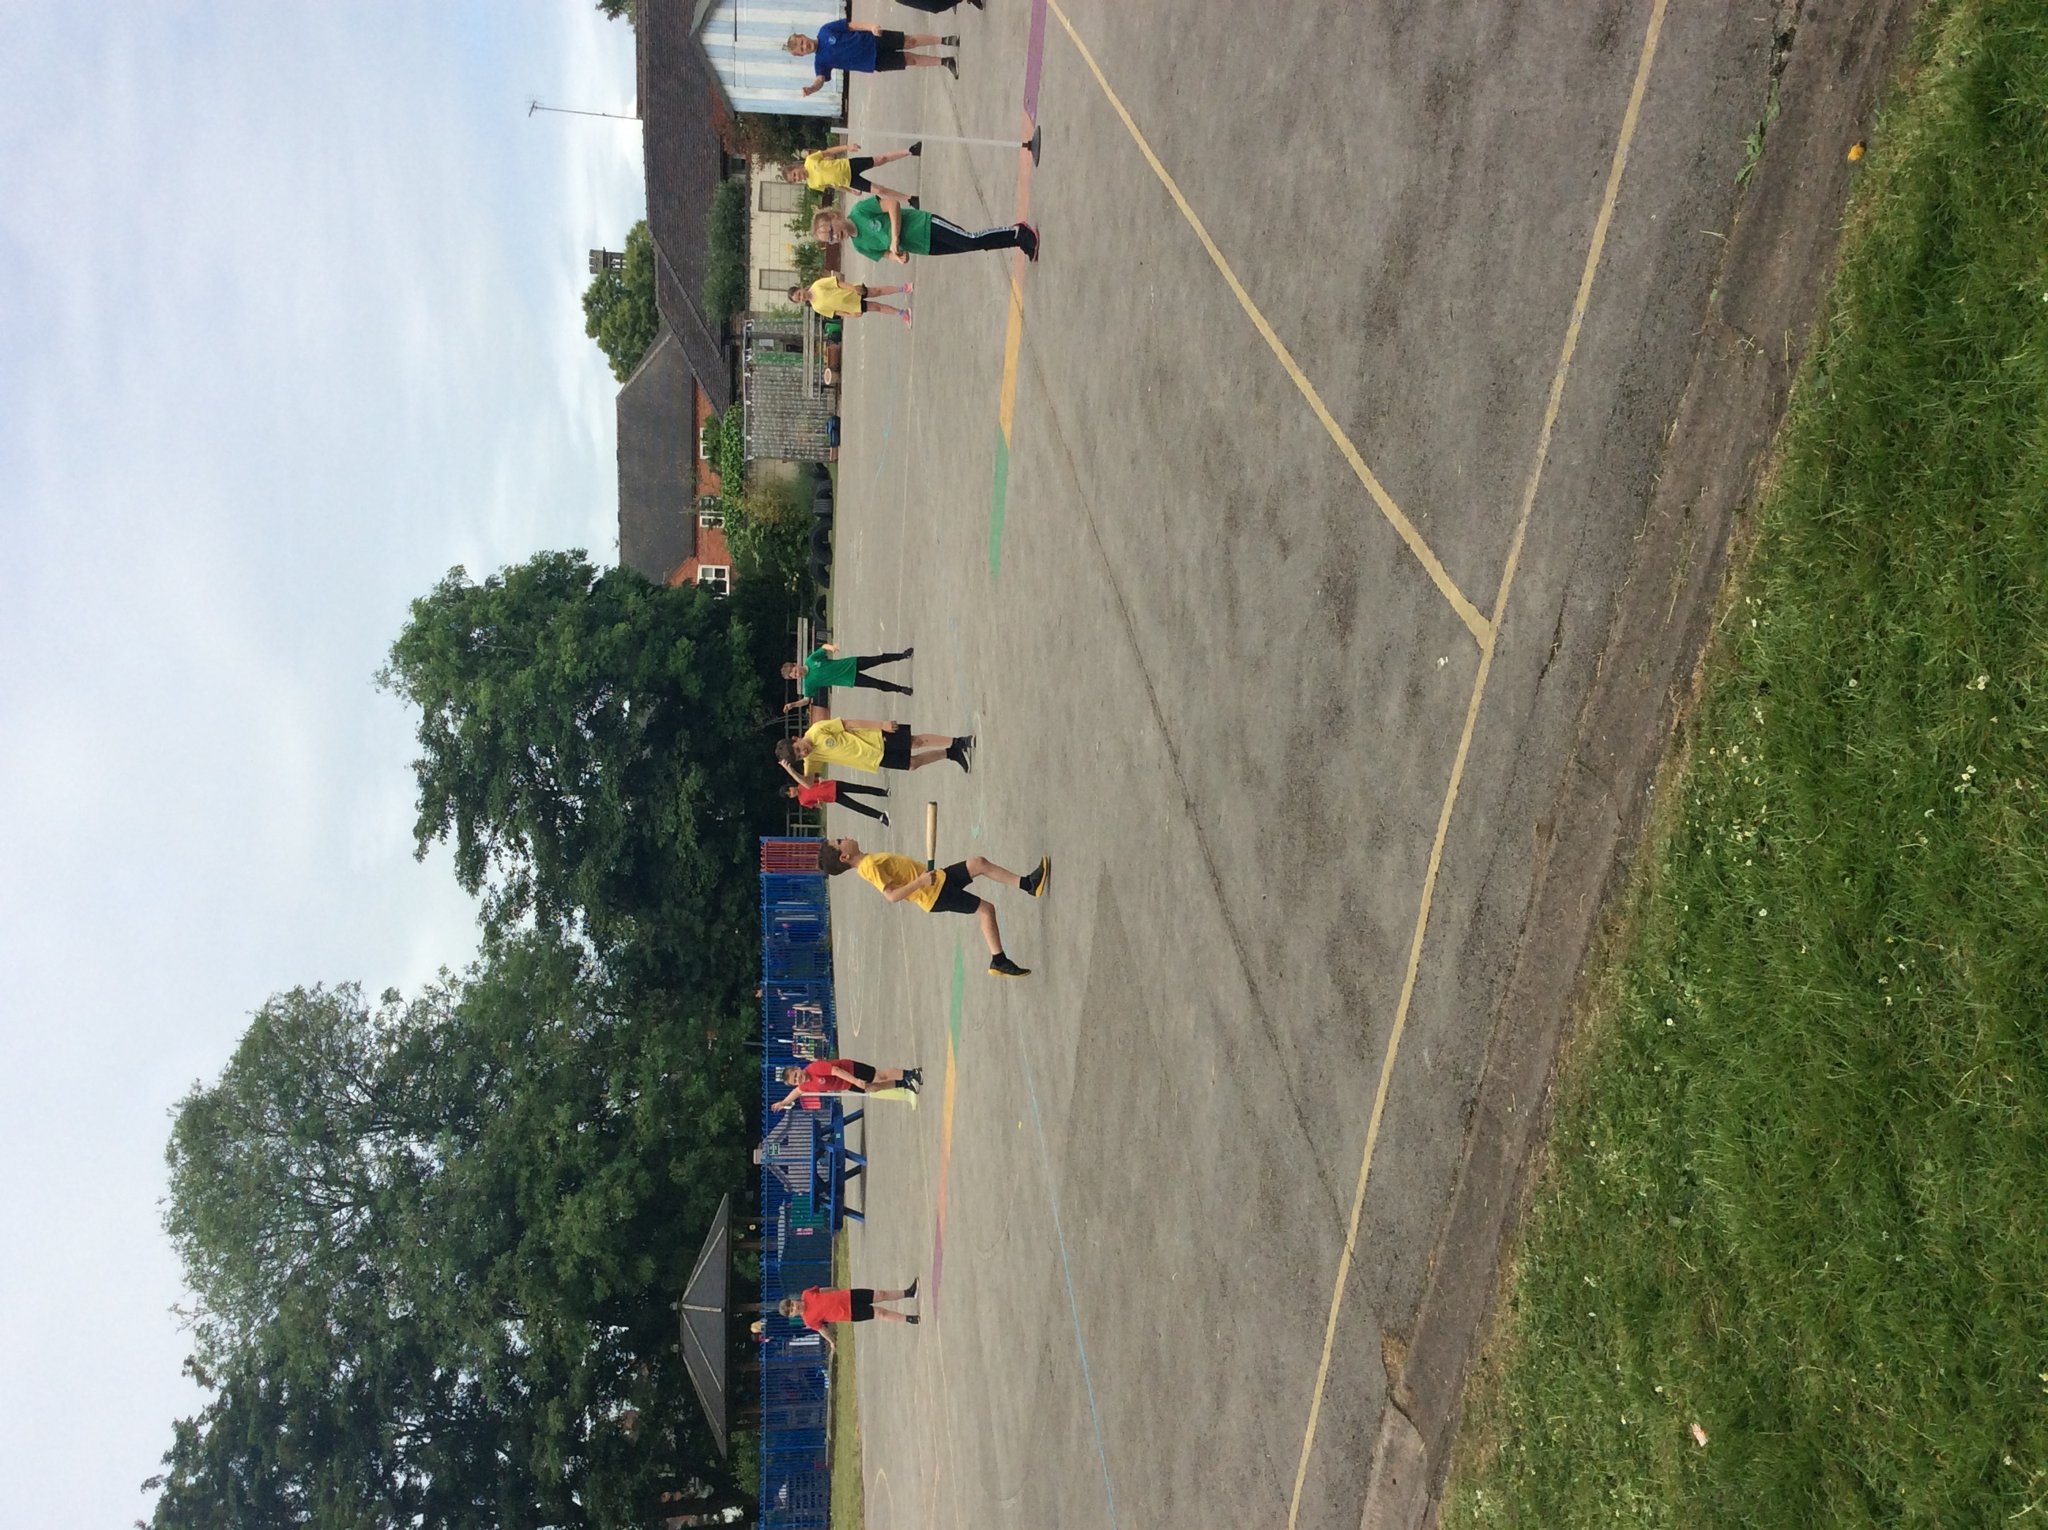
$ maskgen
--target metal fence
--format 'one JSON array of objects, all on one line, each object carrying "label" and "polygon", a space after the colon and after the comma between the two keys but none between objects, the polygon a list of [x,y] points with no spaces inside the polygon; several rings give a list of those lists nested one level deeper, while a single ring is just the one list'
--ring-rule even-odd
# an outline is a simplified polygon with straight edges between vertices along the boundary
[{"label": "metal fence", "polygon": [[817,1334],[771,1310],[778,1299],[831,1283],[832,1228],[810,1167],[813,1135],[828,1128],[836,1103],[771,1117],[766,1107],[788,1092],[778,1073],[794,1060],[836,1056],[836,1017],[833,1004],[826,880],[816,866],[816,838],[762,839],[761,843],[763,1118],[769,1129],[761,1161],[762,1294],[767,1310],[760,1373],[760,1525],[763,1530],[827,1530],[830,1496],[828,1376],[824,1346]]}]

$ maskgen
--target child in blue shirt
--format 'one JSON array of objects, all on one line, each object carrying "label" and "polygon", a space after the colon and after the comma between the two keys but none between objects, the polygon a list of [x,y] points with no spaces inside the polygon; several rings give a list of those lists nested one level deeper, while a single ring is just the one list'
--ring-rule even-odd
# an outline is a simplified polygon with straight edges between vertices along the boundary
[{"label": "child in blue shirt", "polygon": [[824,86],[836,69],[854,72],[893,72],[909,67],[945,67],[954,78],[958,77],[957,58],[923,54],[913,50],[943,46],[958,48],[959,37],[933,34],[908,35],[871,24],[836,19],[825,24],[815,38],[795,33],[787,39],[786,50],[797,57],[814,56],[815,79],[800,92],[808,96]]}]

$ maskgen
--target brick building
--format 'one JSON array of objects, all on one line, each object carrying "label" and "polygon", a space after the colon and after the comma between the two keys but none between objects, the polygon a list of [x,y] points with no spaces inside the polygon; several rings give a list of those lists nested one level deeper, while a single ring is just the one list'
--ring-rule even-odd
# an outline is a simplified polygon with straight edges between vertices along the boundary
[{"label": "brick building", "polygon": [[703,450],[703,426],[716,412],[705,389],[697,382],[675,333],[666,329],[618,393],[619,562],[651,580],[668,584],[695,583],[723,594],[730,588],[731,573],[720,508],[720,479]]},{"label": "brick building", "polygon": [[619,562],[660,583],[695,583],[722,593],[730,588],[731,570],[719,507],[720,479],[702,450],[703,422],[733,403],[738,355],[733,339],[713,325],[701,302],[708,260],[708,213],[713,193],[724,178],[745,168],[726,154],[713,125],[723,105],[719,85],[694,29],[696,7],[691,0],[635,0],[635,50],[649,229],[655,247],[656,305],[662,321],[656,340],[617,396]]}]

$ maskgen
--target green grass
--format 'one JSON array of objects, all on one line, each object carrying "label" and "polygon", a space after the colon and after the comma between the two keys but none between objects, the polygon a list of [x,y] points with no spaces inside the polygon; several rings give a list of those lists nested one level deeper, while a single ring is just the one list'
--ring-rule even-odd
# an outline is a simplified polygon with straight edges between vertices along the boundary
[{"label": "green grass", "polygon": [[[830,1523],[834,1530],[860,1530],[864,1523],[864,1491],[856,1384],[855,1325],[840,1325],[845,1336],[839,1342],[831,1366],[832,1406]],[[833,1285],[840,1287],[851,1286],[850,1260],[846,1234],[842,1231],[835,1240],[833,1263]]]},{"label": "green grass", "polygon": [[1960,1],[1930,8],[1903,88],[1874,138],[1836,290],[1781,441],[1778,470],[1710,664],[1708,684],[1602,992],[1563,1069],[1552,1136],[1486,1358],[1474,1379],[1444,1518],[1447,1526],[1960,1526],[2048,1522],[2048,597],[2048,0]]}]

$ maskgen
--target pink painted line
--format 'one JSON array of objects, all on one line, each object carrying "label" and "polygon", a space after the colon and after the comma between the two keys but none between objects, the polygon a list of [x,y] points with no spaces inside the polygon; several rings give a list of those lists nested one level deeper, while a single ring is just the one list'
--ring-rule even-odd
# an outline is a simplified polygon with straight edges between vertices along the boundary
[{"label": "pink painted line", "polygon": [[1036,122],[1047,13],[1047,0],[1033,0],[1028,37],[1023,108],[1026,115]]}]

